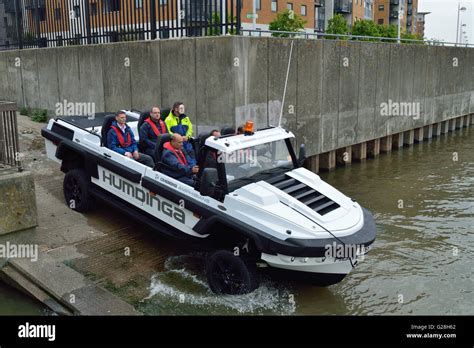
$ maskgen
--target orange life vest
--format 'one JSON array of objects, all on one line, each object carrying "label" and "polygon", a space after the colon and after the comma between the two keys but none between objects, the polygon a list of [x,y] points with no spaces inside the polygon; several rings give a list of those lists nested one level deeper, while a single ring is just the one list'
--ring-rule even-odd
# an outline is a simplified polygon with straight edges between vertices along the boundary
[{"label": "orange life vest", "polygon": [[161,119],[159,120],[161,131],[161,132],[159,131],[157,126],[156,126],[155,122],[152,121],[150,117],[145,120],[151,127],[156,136],[158,136],[161,134],[165,134],[166,132],[166,127],[164,123]]},{"label": "orange life vest", "polygon": [[114,129],[119,140],[120,146],[123,148],[125,148],[131,145],[131,137],[130,133],[131,132],[127,133],[127,142],[125,142],[122,132],[119,128],[113,125],[112,124],[111,128]]},{"label": "orange life vest", "polygon": [[188,166],[188,164],[185,156],[183,152],[179,150],[178,152],[176,149],[169,143],[171,142],[166,142],[163,147],[168,150],[174,153],[180,163],[184,165]]}]

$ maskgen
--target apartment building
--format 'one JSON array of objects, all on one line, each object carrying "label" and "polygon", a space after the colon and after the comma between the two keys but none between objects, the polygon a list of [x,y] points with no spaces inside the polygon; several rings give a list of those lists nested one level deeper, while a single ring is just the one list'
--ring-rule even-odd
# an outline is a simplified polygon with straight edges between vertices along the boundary
[{"label": "apartment building", "polygon": [[419,37],[424,38],[425,32],[425,16],[431,13],[429,12],[417,12],[416,17],[416,33]]},{"label": "apartment building", "polygon": [[247,30],[268,30],[270,24],[276,17],[279,12],[282,12],[287,9],[292,11],[306,21],[305,27],[305,31],[310,32],[314,32],[315,26],[315,0],[255,0],[255,4],[257,17],[255,21],[255,29],[253,23],[253,0],[244,0],[241,15],[242,29]]},{"label": "apartment building", "polygon": [[[418,20],[419,19],[418,12],[418,0],[375,0],[374,7],[374,19],[376,23],[387,26],[391,24],[398,26],[399,9],[402,11],[401,21],[401,32],[413,34],[417,34]],[[422,19],[424,22],[424,17]]]},{"label": "apartment building", "polygon": [[324,32],[327,27],[329,19],[331,19],[334,14],[339,14],[343,16],[348,24],[350,29],[356,21],[366,19],[373,20],[374,9],[373,4],[373,0],[318,0],[316,7],[316,32]]},{"label": "apartment building", "polygon": [[[225,24],[234,19],[237,13],[236,0],[82,0],[4,0],[6,8],[13,9],[13,16],[16,2],[20,10],[16,12],[20,19],[23,43],[34,42],[39,42],[40,47],[49,46],[48,41],[61,46],[64,39],[69,44],[100,43],[135,39],[146,39],[191,36],[199,36],[213,31],[225,34]],[[9,26],[17,26],[15,16]]]}]

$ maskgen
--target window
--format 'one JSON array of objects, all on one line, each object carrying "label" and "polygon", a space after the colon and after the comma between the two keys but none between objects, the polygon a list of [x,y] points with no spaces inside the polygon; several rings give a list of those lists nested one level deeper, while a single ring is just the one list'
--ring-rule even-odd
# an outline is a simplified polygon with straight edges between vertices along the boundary
[{"label": "window", "polygon": [[38,9],[38,13],[39,21],[45,21],[46,13],[45,7],[41,7]]},{"label": "window", "polygon": [[378,8],[379,11],[384,11],[384,5],[379,5]]},{"label": "window", "polygon": [[97,14],[97,3],[91,3],[91,7],[90,8],[91,14],[92,16],[96,16]]},{"label": "window", "polygon": [[120,11],[120,0],[105,0],[104,3],[104,12],[111,12]]},{"label": "window", "polygon": [[79,18],[80,16],[80,7],[79,5],[75,5],[74,7],[73,5],[74,18]]},{"label": "window", "polygon": [[55,20],[61,20],[61,10],[60,8],[56,8],[54,12],[55,14]]},{"label": "window", "polygon": [[301,5],[301,14],[302,16],[306,16],[307,14],[307,10],[306,5]]},{"label": "window", "polygon": [[293,10],[293,3],[287,3],[287,9],[289,10]]},{"label": "window", "polygon": [[261,0],[255,0],[256,11],[257,10],[261,10]]},{"label": "window", "polygon": [[378,24],[383,25],[384,23],[384,19],[382,18],[380,19],[378,19]]},{"label": "window", "polygon": [[272,0],[271,5],[271,11],[273,12],[277,12],[278,10],[278,4],[277,0]]}]

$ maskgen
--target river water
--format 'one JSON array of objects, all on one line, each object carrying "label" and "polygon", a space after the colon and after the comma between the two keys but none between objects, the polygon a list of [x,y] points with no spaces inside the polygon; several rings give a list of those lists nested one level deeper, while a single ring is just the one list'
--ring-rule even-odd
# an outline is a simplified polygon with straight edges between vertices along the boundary
[{"label": "river water", "polygon": [[[210,292],[205,280],[203,254],[174,255],[166,261],[164,271],[155,274],[150,281],[147,297],[138,304],[138,309],[148,314],[306,314],[323,315],[416,314],[421,315],[474,314],[474,161],[474,128],[467,128],[397,151],[329,173],[321,173],[323,179],[373,212],[377,225],[377,239],[373,248],[362,262],[339,284],[326,288],[280,281],[264,278],[259,288],[251,294],[240,296],[216,296]],[[0,314],[41,313],[39,306],[0,285]]]}]

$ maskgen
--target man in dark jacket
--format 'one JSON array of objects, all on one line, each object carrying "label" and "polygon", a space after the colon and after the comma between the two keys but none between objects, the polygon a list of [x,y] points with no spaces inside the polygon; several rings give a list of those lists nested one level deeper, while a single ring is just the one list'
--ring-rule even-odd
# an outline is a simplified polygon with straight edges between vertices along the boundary
[{"label": "man in dark jacket", "polygon": [[115,120],[112,124],[110,129],[107,134],[108,147],[112,150],[129,158],[134,159],[140,163],[152,168],[154,167],[154,162],[153,158],[145,154],[139,153],[138,150],[137,144],[131,129],[126,123],[126,116],[124,112],[120,111],[115,115]]},{"label": "man in dark jacket", "polygon": [[140,128],[139,132],[140,138],[145,146],[145,153],[153,157],[158,136],[167,132],[166,124],[162,121],[160,117],[161,115],[159,107],[154,106],[151,110],[150,115],[143,123]]},{"label": "man in dark jacket", "polygon": [[161,157],[161,161],[171,168],[169,169],[165,167],[162,171],[165,174],[191,186],[194,186],[194,175],[198,173],[199,169],[195,162],[183,148],[183,143],[184,141],[182,136],[174,132],[170,141],[164,144],[163,148],[163,152]]}]

